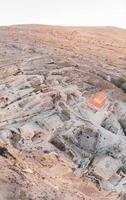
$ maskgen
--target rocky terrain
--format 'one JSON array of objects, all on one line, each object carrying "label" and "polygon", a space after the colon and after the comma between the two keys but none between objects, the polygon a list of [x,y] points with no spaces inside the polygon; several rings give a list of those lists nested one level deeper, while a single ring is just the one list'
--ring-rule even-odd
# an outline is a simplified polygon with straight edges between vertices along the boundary
[{"label": "rocky terrain", "polygon": [[96,27],[92,28],[88,27],[59,27],[35,25],[19,25],[21,26],[0,27],[0,200],[99,200],[126,200],[126,30],[112,27]]}]

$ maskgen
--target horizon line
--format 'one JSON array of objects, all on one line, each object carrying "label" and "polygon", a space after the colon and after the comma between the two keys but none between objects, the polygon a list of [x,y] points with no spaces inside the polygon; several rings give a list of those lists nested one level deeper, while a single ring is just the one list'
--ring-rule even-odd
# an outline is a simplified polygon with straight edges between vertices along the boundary
[{"label": "horizon line", "polygon": [[47,24],[33,23],[21,23],[17,24],[19,23],[15,24],[1,25],[0,26],[1,27],[6,27],[21,26],[31,26],[29,25],[34,26],[43,26],[58,27],[62,27],[66,28],[64,27],[69,28],[101,28],[99,27],[104,28],[114,28],[126,30],[126,27],[122,27],[113,25],[66,25],[52,24]]}]

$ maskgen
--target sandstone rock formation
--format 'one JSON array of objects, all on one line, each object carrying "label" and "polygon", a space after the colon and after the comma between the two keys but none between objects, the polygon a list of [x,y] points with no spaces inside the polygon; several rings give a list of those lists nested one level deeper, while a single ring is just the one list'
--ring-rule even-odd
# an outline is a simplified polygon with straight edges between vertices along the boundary
[{"label": "sandstone rock formation", "polygon": [[0,200],[60,200],[107,200],[126,199],[126,95],[125,91],[126,77],[126,31],[122,29],[106,27],[100,28],[51,27],[47,26],[31,25],[23,25],[19,26],[1,27],[0,30]]}]

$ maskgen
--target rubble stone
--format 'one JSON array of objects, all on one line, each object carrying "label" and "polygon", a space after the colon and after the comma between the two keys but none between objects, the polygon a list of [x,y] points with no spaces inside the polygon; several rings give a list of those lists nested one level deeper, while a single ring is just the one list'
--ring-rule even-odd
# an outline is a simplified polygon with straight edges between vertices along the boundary
[{"label": "rubble stone", "polygon": [[22,138],[26,140],[31,140],[33,137],[41,132],[41,128],[35,123],[31,122],[33,123],[28,123],[21,127],[20,130]]},{"label": "rubble stone", "polygon": [[103,156],[105,157],[96,157],[94,160],[93,165],[94,173],[99,176],[106,180],[107,180],[116,173],[116,171],[120,168],[122,164],[119,160],[113,159],[114,158],[107,156]]},{"label": "rubble stone", "polygon": [[37,200],[41,199],[56,200],[83,200],[112,200],[119,199],[119,195],[124,200],[126,189],[126,96],[121,87],[126,80],[125,73],[125,60],[120,57],[122,50],[126,55],[126,49],[124,45],[126,31],[121,29],[111,28],[96,28],[54,27],[34,25],[19,25],[21,26],[0,27],[0,176],[0,199],[4,200],[8,199],[10,200],[19,199],[26,200],[30,199]]}]

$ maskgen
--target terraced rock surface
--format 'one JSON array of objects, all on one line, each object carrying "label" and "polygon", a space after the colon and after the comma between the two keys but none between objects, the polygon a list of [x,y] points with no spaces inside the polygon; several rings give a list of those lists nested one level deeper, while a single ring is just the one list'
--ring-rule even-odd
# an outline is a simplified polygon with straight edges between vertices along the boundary
[{"label": "terraced rock surface", "polygon": [[19,25],[21,26],[0,27],[0,200],[60,200],[107,200],[126,199],[126,92],[126,30],[111,27],[93,28],[58,27],[34,25]]}]

